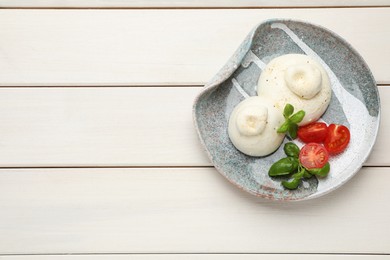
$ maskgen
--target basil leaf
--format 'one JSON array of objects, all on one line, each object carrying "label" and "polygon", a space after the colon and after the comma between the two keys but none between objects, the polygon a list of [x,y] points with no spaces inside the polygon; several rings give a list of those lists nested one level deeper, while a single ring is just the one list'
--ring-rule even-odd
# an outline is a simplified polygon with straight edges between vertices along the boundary
[{"label": "basil leaf", "polygon": [[300,178],[294,178],[288,181],[282,181],[282,185],[286,188],[292,190],[296,189],[299,185],[301,180]]},{"label": "basil leaf", "polygon": [[286,118],[290,117],[293,113],[294,111],[294,107],[290,104],[286,104],[284,110],[283,114],[285,118]]},{"label": "basil leaf", "polygon": [[285,157],[287,158],[283,158],[274,163],[270,168],[268,174],[273,177],[276,176],[280,176],[287,175],[297,170],[299,163],[298,159],[290,157]]},{"label": "basil leaf", "polygon": [[284,151],[287,156],[298,158],[299,156],[300,149],[299,148],[295,143],[289,142],[284,145]]},{"label": "basil leaf", "polygon": [[302,110],[299,111],[290,117],[291,122],[295,123],[296,124],[300,123],[303,119],[305,115],[305,112]]},{"label": "basil leaf", "polygon": [[303,175],[304,178],[311,178],[312,176],[312,174],[308,171],[305,169]]},{"label": "basil leaf", "polygon": [[277,129],[277,133],[286,133],[288,130],[290,125],[290,121],[288,120],[287,120]]},{"label": "basil leaf", "polygon": [[330,165],[328,161],[322,168],[318,168],[308,169],[309,173],[310,173],[317,176],[318,177],[326,177],[330,170]]},{"label": "basil leaf", "polygon": [[292,139],[296,139],[297,136],[298,126],[296,123],[292,123],[289,125],[288,132],[289,134]]}]

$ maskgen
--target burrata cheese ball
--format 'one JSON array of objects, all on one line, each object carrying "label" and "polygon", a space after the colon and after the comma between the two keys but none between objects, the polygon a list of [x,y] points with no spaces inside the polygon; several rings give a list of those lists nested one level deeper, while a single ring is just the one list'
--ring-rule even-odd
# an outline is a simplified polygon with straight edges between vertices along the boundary
[{"label": "burrata cheese ball", "polygon": [[257,92],[259,96],[272,100],[276,108],[281,112],[288,103],[294,106],[295,112],[302,110],[306,113],[304,119],[298,124],[301,126],[318,120],[326,110],[330,102],[331,96],[331,87],[329,78],[323,66],[305,54],[286,54],[278,57],[270,61],[261,74],[258,83]]},{"label": "burrata cheese ball", "polygon": [[241,102],[235,107],[230,116],[228,126],[228,131],[229,137],[235,147],[241,152],[250,156],[265,156],[275,152],[281,144],[285,135],[277,132],[278,127],[283,123],[284,119],[280,111],[275,108],[273,103],[263,97],[255,96],[246,99]]}]

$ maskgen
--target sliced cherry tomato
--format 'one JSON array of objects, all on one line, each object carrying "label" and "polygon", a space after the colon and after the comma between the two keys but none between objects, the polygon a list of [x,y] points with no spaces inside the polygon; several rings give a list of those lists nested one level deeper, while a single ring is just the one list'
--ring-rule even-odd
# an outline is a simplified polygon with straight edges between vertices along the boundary
[{"label": "sliced cherry tomato", "polygon": [[324,142],[324,145],[330,154],[337,154],[345,150],[350,140],[350,133],[349,129],[345,126],[344,125],[330,124],[328,127],[328,134]]},{"label": "sliced cherry tomato", "polygon": [[306,169],[321,168],[328,162],[329,156],[329,155],[325,147],[320,144],[316,143],[309,143],[302,147],[302,148],[299,155],[299,159],[301,163]]},{"label": "sliced cherry tomato", "polygon": [[324,141],[327,136],[328,132],[328,128],[326,124],[321,122],[316,122],[303,126],[299,127],[298,132],[297,131],[298,136],[303,142],[308,143],[314,142],[315,143],[320,143]]}]

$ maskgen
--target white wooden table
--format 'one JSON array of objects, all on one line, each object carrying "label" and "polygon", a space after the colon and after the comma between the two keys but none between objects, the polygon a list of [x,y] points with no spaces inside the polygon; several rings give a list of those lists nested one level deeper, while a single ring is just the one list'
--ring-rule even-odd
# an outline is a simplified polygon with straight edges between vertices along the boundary
[{"label": "white wooden table", "polygon": [[[390,129],[390,1],[386,0],[307,0],[245,0],[241,1],[139,0],[116,1],[3,0],[0,4],[0,140],[0,259],[57,259],[62,260],[85,259],[221,259],[225,260],[236,259],[390,259],[390,140],[387,136]],[[266,18],[285,17],[302,19],[327,27],[342,36],[356,48],[368,63],[378,84],[382,106],[380,133],[372,154],[361,171],[349,182],[338,190],[318,199],[296,203],[276,203],[249,195],[229,184],[212,166],[201,147],[193,127],[191,110],[194,97],[230,56],[253,26]]]}]

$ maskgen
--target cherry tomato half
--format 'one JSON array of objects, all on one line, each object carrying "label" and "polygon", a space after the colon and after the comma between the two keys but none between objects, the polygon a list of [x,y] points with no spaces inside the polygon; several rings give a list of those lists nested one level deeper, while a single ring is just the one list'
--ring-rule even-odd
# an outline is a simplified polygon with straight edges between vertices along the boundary
[{"label": "cherry tomato half", "polygon": [[329,156],[329,155],[325,147],[320,144],[316,143],[309,143],[302,147],[302,148],[299,155],[299,159],[301,163],[306,169],[321,168],[328,162]]},{"label": "cherry tomato half", "polygon": [[328,133],[326,138],[324,142],[324,145],[327,150],[330,154],[337,154],[345,150],[350,140],[350,133],[349,129],[345,126],[344,125],[330,124],[328,127]]},{"label": "cherry tomato half", "polygon": [[320,143],[324,141],[327,136],[328,132],[328,128],[326,124],[321,122],[315,122],[304,126],[299,127],[297,134],[298,136],[303,142],[308,143],[314,142],[315,143]]}]

